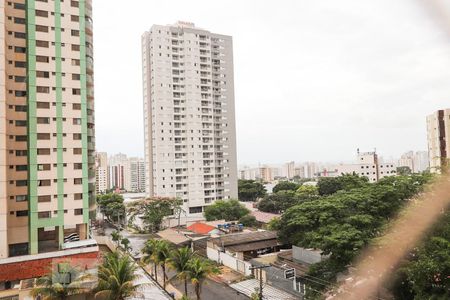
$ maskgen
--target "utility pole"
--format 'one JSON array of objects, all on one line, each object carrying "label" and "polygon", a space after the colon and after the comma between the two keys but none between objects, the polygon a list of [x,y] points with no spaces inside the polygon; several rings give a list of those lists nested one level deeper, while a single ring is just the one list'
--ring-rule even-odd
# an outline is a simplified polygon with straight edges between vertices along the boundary
[{"label": "utility pole", "polygon": [[255,266],[248,268],[251,270],[255,270],[259,269],[260,270],[259,275],[259,300],[263,300],[263,288],[262,273],[262,269],[270,267],[270,265],[262,265],[260,266]]}]

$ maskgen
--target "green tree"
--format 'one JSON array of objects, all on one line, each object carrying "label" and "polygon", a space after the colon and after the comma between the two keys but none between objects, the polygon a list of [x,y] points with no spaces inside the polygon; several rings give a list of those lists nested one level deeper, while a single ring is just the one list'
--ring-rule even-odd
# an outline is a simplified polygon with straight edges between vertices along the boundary
[{"label": "green tree", "polygon": [[123,221],[125,216],[125,208],[123,196],[119,194],[115,193],[110,193],[102,195],[97,195],[96,201],[100,210],[109,222],[114,223]]},{"label": "green tree", "polygon": [[98,269],[98,284],[95,290],[95,299],[120,300],[124,300],[129,297],[135,297],[139,295],[139,290],[141,289],[142,285],[136,283],[140,276],[136,274],[138,268],[128,255],[121,254],[117,252],[107,253]]},{"label": "green tree", "polygon": [[271,219],[267,225],[267,229],[272,231],[276,231],[280,230],[280,218],[278,217],[274,217],[276,218]]},{"label": "green tree", "polygon": [[255,227],[257,225],[257,221],[255,216],[249,214],[244,216],[239,219],[239,223],[242,224],[247,227]]},{"label": "green tree", "polygon": [[210,275],[215,274],[219,274],[220,270],[216,266],[212,264],[207,260],[202,259],[197,257],[190,260],[189,266],[189,270],[188,272],[190,280],[194,286],[194,289],[196,294],[197,300],[201,300],[201,289],[204,282],[206,278]]},{"label": "green tree", "polygon": [[262,197],[266,195],[266,190],[264,186],[259,182],[257,182],[253,180],[239,180],[238,183],[238,197],[240,201],[256,201],[257,199]]},{"label": "green tree", "polygon": [[48,274],[37,279],[36,286],[32,289],[31,294],[34,298],[41,296],[41,299],[46,300],[63,300],[67,299],[71,296],[84,293],[88,293],[90,289],[83,287],[82,283],[84,280],[89,279],[89,276],[81,273],[78,269],[71,266],[67,263],[61,263],[50,270]]},{"label": "green tree", "polygon": [[399,166],[401,167],[397,167],[396,170],[397,175],[408,175],[412,174],[412,171],[410,167],[406,166]]},{"label": "green tree", "polygon": [[121,246],[120,245],[120,241],[122,240],[122,237],[119,231],[116,230],[111,233],[112,240],[115,242],[117,247]]},{"label": "green tree", "polygon": [[295,191],[288,191],[282,190],[275,193],[273,193],[266,196],[258,203],[258,209],[265,212],[275,213],[278,214],[283,212],[287,209],[304,201],[301,197],[299,197]]},{"label": "green tree", "polygon": [[233,199],[228,200],[218,200],[213,204],[207,207],[204,212],[204,215],[207,221],[219,220],[223,219],[227,221],[239,220],[242,217],[248,214],[249,210],[237,200]]},{"label": "green tree", "polygon": [[316,186],[310,185],[302,185],[295,191],[296,197],[297,195],[300,199],[309,200],[313,200],[318,198],[319,196],[318,188]]},{"label": "green tree", "polygon": [[272,191],[274,193],[276,193],[280,191],[295,191],[301,186],[298,184],[293,182],[285,181],[281,181],[275,185]]},{"label": "green tree", "polygon": [[165,217],[172,215],[176,212],[174,211],[179,211],[182,203],[182,200],[174,198],[161,197],[159,198],[151,198],[140,200],[135,201],[128,204],[129,218],[132,222],[135,218],[139,218],[143,221],[146,231],[152,233],[157,232],[161,230],[162,223]]},{"label": "green tree", "polygon": [[166,266],[169,261],[170,258],[171,246],[168,241],[164,240],[158,240],[156,244],[155,254],[154,257],[154,261],[156,264],[161,266],[163,273],[163,286],[165,289],[167,276],[166,273]]},{"label": "green tree", "polygon": [[130,240],[127,238],[123,238],[121,241],[122,246],[125,251],[128,252],[132,249],[130,245]]},{"label": "green tree", "polygon": [[145,244],[142,250],[141,251],[143,254],[141,261],[146,264],[153,264],[154,270],[154,274],[157,282],[157,265],[155,261],[156,249],[158,241],[154,239],[149,239]]},{"label": "green tree", "polygon": [[173,268],[177,273],[176,277],[184,282],[184,286],[185,296],[188,296],[187,284],[189,272],[189,265],[192,258],[194,254],[189,247],[182,247],[184,248],[179,248],[171,251],[170,256],[168,261],[171,268]]},{"label": "green tree", "polygon": [[330,195],[340,190],[348,191],[355,188],[359,188],[364,186],[368,184],[368,177],[361,177],[355,174],[343,174],[342,176],[336,177],[324,177],[320,178],[317,185],[318,191],[320,195]]}]

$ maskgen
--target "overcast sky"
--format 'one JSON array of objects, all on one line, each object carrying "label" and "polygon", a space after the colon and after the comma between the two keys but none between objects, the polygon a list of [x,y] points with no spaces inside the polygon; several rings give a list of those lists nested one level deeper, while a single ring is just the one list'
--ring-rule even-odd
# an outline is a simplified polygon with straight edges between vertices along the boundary
[{"label": "overcast sky", "polygon": [[140,35],[154,24],[171,24],[179,20],[194,22],[197,26],[214,32],[233,36],[234,56],[238,164],[277,163],[288,161],[352,161],[358,146],[363,152],[375,148],[384,157],[397,156],[409,150],[426,150],[426,115],[438,109],[450,107],[450,43],[442,24],[438,22],[429,8],[415,0],[277,0],[270,1],[252,0],[228,1],[160,0],[94,0],[95,89],[96,105],[96,135],[97,151],[120,152],[133,156],[143,156],[143,131],[141,54]]}]

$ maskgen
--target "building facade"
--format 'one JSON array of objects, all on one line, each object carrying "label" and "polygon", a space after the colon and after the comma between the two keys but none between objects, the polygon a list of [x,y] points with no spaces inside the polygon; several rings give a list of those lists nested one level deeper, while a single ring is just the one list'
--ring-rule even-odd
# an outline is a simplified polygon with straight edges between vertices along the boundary
[{"label": "building facade", "polygon": [[450,152],[450,143],[447,142],[450,132],[450,109],[442,109],[444,110],[439,110],[430,115],[426,117],[427,127],[428,150],[430,170],[431,172],[440,173],[442,168],[448,166],[448,156]]},{"label": "building facade", "polygon": [[109,175],[108,160],[107,153],[105,152],[97,152],[96,155],[96,193],[102,194],[106,192],[109,188]]},{"label": "building facade", "polygon": [[0,0],[0,197],[0,258],[45,252],[63,248],[65,235],[76,232],[82,240],[87,238],[90,215],[95,209],[95,185],[93,67],[91,1],[74,1]]},{"label": "building facade", "polygon": [[144,160],[143,158],[131,157],[129,159],[130,181],[130,192],[145,192],[145,165]]},{"label": "building facade", "polygon": [[217,199],[237,198],[237,176],[234,97],[232,38],[197,28],[191,23],[179,22],[173,25],[164,26],[156,25],[142,35],[142,49],[144,112],[144,132],[146,175],[146,193],[150,196],[168,196],[183,199],[183,208],[189,217],[201,217],[205,207],[211,204]]},{"label": "building facade", "polygon": [[127,155],[120,153],[113,155],[109,158],[109,172],[110,182],[109,189],[115,189],[124,190],[126,191],[131,190],[130,169],[130,164]]}]

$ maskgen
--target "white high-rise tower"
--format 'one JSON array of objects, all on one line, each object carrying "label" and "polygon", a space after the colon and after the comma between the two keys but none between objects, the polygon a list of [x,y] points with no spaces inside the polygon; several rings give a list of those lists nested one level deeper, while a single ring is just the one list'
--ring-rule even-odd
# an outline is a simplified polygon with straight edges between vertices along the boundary
[{"label": "white high-rise tower", "polygon": [[142,35],[142,48],[145,146],[146,179],[146,191],[149,196],[161,196],[178,197],[183,199],[183,207],[189,218],[199,218],[205,207],[218,199],[237,198],[237,175],[234,95],[232,38],[197,28],[191,23],[179,22],[173,25],[164,26],[156,25]]}]

